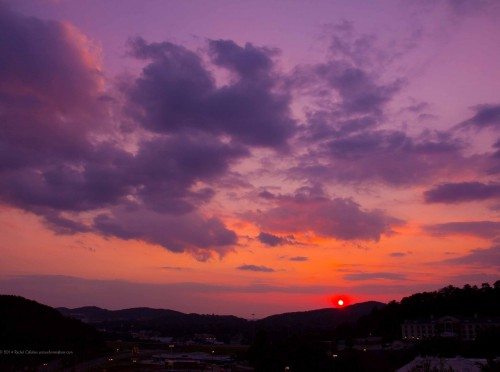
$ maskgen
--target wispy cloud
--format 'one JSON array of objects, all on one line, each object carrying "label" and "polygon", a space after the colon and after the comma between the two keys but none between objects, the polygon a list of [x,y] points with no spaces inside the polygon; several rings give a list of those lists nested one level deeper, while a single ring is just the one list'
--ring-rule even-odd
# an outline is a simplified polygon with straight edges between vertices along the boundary
[{"label": "wispy cloud", "polygon": [[269,246],[273,247],[283,245],[287,245],[294,244],[296,243],[294,237],[290,235],[288,236],[280,236],[265,232],[260,232],[260,233],[257,237],[258,240],[262,243]]},{"label": "wispy cloud", "polygon": [[440,184],[424,192],[425,201],[428,203],[447,203],[449,204],[476,201],[480,201],[500,198],[500,184],[494,183],[468,182],[464,182],[460,183],[446,183]]},{"label": "wispy cloud", "polygon": [[378,279],[386,280],[408,280],[405,274],[389,272],[364,272],[362,273],[352,273],[346,274],[342,277],[346,280],[351,281],[380,280]]},{"label": "wispy cloud", "polygon": [[276,271],[272,268],[265,266],[261,265],[245,264],[238,267],[236,268],[239,270],[246,271],[263,272],[268,273]]},{"label": "wispy cloud", "polygon": [[170,266],[163,266],[160,268],[164,270],[175,271],[190,271],[193,269],[188,267]]},{"label": "wispy cloud", "polygon": [[492,221],[461,221],[459,222],[451,222],[439,224],[425,225],[423,228],[426,233],[436,236],[465,235],[470,235],[490,239],[500,236],[500,222]]},{"label": "wispy cloud", "polygon": [[489,248],[483,249],[479,249],[481,248],[471,250],[466,254],[461,256],[440,261],[440,263],[450,264],[455,265],[478,265],[482,267],[489,268],[495,268],[500,269],[500,246],[494,246]]},{"label": "wispy cloud", "polygon": [[305,256],[293,256],[295,257],[291,257],[290,256],[289,261],[301,262],[304,262],[309,260],[309,258]]},{"label": "wispy cloud", "polygon": [[408,255],[408,253],[406,252],[391,252],[389,255],[392,257],[397,257],[395,258],[404,257]]}]

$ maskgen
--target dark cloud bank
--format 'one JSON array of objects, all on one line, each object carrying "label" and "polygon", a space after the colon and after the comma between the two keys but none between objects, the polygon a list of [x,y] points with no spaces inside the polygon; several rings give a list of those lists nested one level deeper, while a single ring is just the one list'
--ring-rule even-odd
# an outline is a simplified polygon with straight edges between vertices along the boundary
[{"label": "dark cloud bank", "polygon": [[[219,88],[198,54],[171,43],[148,43],[141,39],[130,41],[131,55],[146,62],[140,77],[123,85],[120,93],[127,104],[122,108],[102,91],[103,76],[96,63],[88,62],[86,46],[74,41],[78,31],[58,22],[45,21],[21,16],[1,5],[0,10],[0,82],[1,131],[0,136],[1,170],[0,197],[5,203],[33,212],[43,217],[47,225],[58,233],[95,232],[124,239],[138,239],[163,246],[175,252],[190,251],[202,260],[208,258],[213,250],[223,254],[237,243],[237,237],[219,218],[201,215],[197,209],[212,198],[215,191],[209,185],[225,174],[234,162],[249,155],[250,146],[282,149],[296,129],[288,111],[289,97],[274,91],[275,83],[271,50],[247,44],[243,48],[230,41],[210,41],[209,46],[212,63],[235,74],[234,82]],[[115,140],[117,133],[108,112],[117,109],[124,121],[130,121],[154,134],[138,141],[136,151],[128,151]],[[94,216],[90,224],[80,222],[79,212],[91,212]]]},{"label": "dark cloud bank", "polygon": [[500,184],[496,183],[466,182],[460,183],[446,183],[440,184],[428,190],[424,193],[425,201],[428,203],[446,203],[451,204],[456,203],[494,199],[500,198]]},{"label": "dark cloud bank", "polygon": [[[18,15],[0,4],[0,198],[3,203],[40,215],[49,228],[60,234],[94,232],[104,236],[139,240],[160,245],[174,252],[188,252],[205,261],[215,252],[223,256],[237,244],[239,238],[220,218],[200,212],[200,208],[211,200],[217,191],[217,184],[238,161],[250,156],[255,149],[268,149],[289,158],[294,165],[288,169],[287,176],[311,185],[328,181],[345,183],[378,182],[397,187],[430,182],[464,167],[478,165],[478,157],[467,158],[461,153],[465,145],[450,133],[425,131],[415,137],[401,131],[382,129],[386,104],[404,87],[404,79],[382,82],[376,69],[368,68],[363,61],[375,61],[371,38],[349,41],[345,26],[332,42],[328,61],[314,65],[298,66],[290,73],[279,71],[275,63],[278,50],[248,43],[242,46],[230,40],[209,40],[206,55],[169,42],[153,43],[137,38],[129,42],[130,56],[143,62],[142,73],[105,92],[105,78],[89,46],[76,29],[65,24]],[[308,230],[320,235],[343,240],[378,240],[404,222],[380,210],[367,210],[350,198],[330,197],[315,187],[305,187],[290,195],[261,195],[268,203],[268,209],[246,215],[264,231],[257,238],[268,246],[291,244],[294,239],[283,233]],[[425,201],[449,203],[497,198],[499,194],[497,183],[471,183],[439,184],[425,193]],[[499,127],[498,105],[480,105],[475,108],[475,114],[460,126],[483,128]],[[291,114],[292,95],[299,93],[317,100],[316,109],[308,111],[306,123],[298,124]],[[499,151],[479,157],[490,174],[500,171]],[[229,82],[217,84],[213,68],[222,70],[229,75]],[[294,153],[294,148],[309,150],[299,155]]]},{"label": "dark cloud bank", "polygon": [[492,221],[462,221],[458,222],[451,222],[424,226],[424,231],[432,235],[439,236],[462,235],[469,235],[489,239],[500,237],[500,222]]}]

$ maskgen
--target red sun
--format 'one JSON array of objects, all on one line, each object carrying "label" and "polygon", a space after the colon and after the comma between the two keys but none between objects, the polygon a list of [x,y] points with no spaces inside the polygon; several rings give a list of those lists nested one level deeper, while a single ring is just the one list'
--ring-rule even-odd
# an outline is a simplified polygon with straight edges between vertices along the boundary
[{"label": "red sun", "polygon": [[341,308],[342,308],[349,305],[351,302],[350,297],[346,295],[342,294],[338,295],[336,295],[331,297],[331,301],[334,307]]}]

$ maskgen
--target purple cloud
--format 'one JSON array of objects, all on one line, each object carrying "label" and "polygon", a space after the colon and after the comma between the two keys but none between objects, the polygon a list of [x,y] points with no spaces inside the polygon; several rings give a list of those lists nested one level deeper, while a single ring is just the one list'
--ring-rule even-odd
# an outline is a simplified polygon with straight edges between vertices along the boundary
[{"label": "purple cloud", "polygon": [[[406,131],[382,128],[382,124],[388,119],[386,107],[404,85],[404,79],[384,80],[380,79],[394,58],[413,48],[415,40],[409,40],[409,45],[378,47],[376,37],[368,35],[357,36],[351,23],[344,22],[334,27],[327,62],[305,66],[298,66],[290,78],[289,86],[314,102],[315,106],[305,112],[306,118],[298,133],[299,143],[308,149],[295,158],[295,165],[290,168],[287,174],[291,178],[313,182],[332,182],[348,183],[376,182],[397,186],[422,184],[461,172],[464,166],[485,171],[484,157],[465,157],[463,151],[466,146],[465,142],[454,136],[454,131],[435,131],[425,130],[418,134],[409,135]],[[407,113],[418,117],[426,107],[426,102],[412,107]]]},{"label": "purple cloud", "polygon": [[[55,21],[45,21],[32,17],[26,17],[13,12],[3,3],[0,7],[0,31],[3,36],[0,41],[1,59],[0,75],[2,76],[2,100],[8,100],[11,105],[23,104],[29,105],[31,109],[40,109],[45,106],[56,107],[64,113],[75,112],[85,115],[92,112],[91,108],[96,109],[95,105],[99,95],[102,78],[100,68],[97,61],[90,52],[90,45],[84,45],[85,37],[75,28],[69,24]],[[25,91],[11,88],[19,87],[31,88]],[[83,38],[81,43],[77,42],[79,37]],[[85,111],[81,112],[82,107]]]},{"label": "purple cloud", "polygon": [[94,220],[94,230],[104,235],[118,237],[122,239],[138,239],[154,244],[158,244],[172,251],[177,252],[189,251],[200,261],[204,261],[210,258],[213,250],[222,255],[226,254],[237,242],[237,237],[235,233],[227,228],[218,218],[205,218],[194,212],[181,215],[173,215],[155,212],[155,211],[134,206],[111,209],[111,213],[98,215]]},{"label": "purple cloud", "polygon": [[[203,261],[214,253],[225,254],[237,241],[236,234],[225,227],[222,220],[198,213],[198,208],[209,201],[216,193],[210,184],[227,173],[231,164],[249,154],[248,148],[234,141],[224,141],[210,130],[206,131],[181,123],[174,133],[151,135],[138,135],[134,151],[128,149],[116,139],[129,133],[111,125],[110,111],[120,109],[116,100],[102,92],[103,77],[84,37],[74,28],[65,23],[46,21],[13,13],[4,6],[0,6],[0,31],[4,37],[0,41],[0,121],[0,200],[5,203],[38,214],[49,228],[60,234],[69,234],[90,232],[127,239],[137,239],[162,246],[174,252],[188,251]],[[159,80],[154,87],[165,94],[176,84],[176,97],[182,100],[183,91],[189,97],[214,89],[212,77],[202,65],[197,55],[181,47],[166,43],[148,45],[139,41],[135,48],[136,57],[157,60],[145,68],[142,80],[138,79],[137,86],[144,85],[142,93],[153,94],[148,76],[163,72],[164,80]],[[90,221],[82,222],[79,212],[99,211],[99,215]],[[194,105],[188,109],[185,105],[179,115],[197,111]]]},{"label": "purple cloud", "polygon": [[274,64],[271,58],[278,51],[263,47],[257,47],[250,43],[246,43],[244,47],[241,47],[231,40],[209,40],[209,51],[214,63],[219,66],[224,67],[237,73],[241,78],[248,79],[255,79],[269,74],[272,70]]},{"label": "purple cloud", "polygon": [[352,23],[344,21],[331,29],[328,59],[323,63],[298,67],[290,78],[291,86],[318,99],[320,106],[340,119],[351,118],[355,115],[373,115],[378,117],[382,114],[384,107],[402,86],[402,81],[397,79],[387,83],[382,83],[379,77],[380,73],[379,68],[383,68],[384,63],[388,57],[376,46],[376,38],[372,35],[356,35]]},{"label": "purple cloud", "polygon": [[78,161],[88,155],[92,147],[88,140],[90,132],[97,129],[99,123],[101,133],[106,131],[106,119],[104,114],[105,104],[100,100],[102,80],[99,64],[88,50],[90,46],[82,42],[77,44],[76,40],[83,37],[77,30],[66,24],[22,16],[9,10],[5,5],[0,5],[0,32],[3,36],[0,42],[0,105],[1,109],[0,116],[0,171],[15,171],[24,167],[33,167],[50,165],[63,157],[69,161]]},{"label": "purple cloud", "polygon": [[275,205],[268,210],[252,213],[248,216],[260,226],[273,231],[287,231],[291,232],[310,231],[322,236],[327,236],[342,240],[369,240],[378,241],[383,234],[389,234],[393,233],[392,227],[402,224],[401,220],[390,216],[380,210],[363,210],[357,203],[350,199],[338,198],[330,199],[321,192],[312,188],[301,188],[293,195],[285,195],[276,198]]},{"label": "purple cloud", "polygon": [[450,203],[448,204],[473,201],[479,201],[498,198],[500,197],[500,184],[492,183],[487,184],[479,182],[463,182],[461,183],[444,183],[436,186],[424,192],[424,198],[427,203]]},{"label": "purple cloud", "polygon": [[398,273],[386,272],[373,272],[369,273],[350,273],[343,276],[344,279],[350,281],[378,280],[380,279],[385,280],[407,280],[406,275]]},{"label": "purple cloud", "polygon": [[335,136],[325,136],[323,140],[319,142],[305,155],[298,159],[300,163],[289,170],[289,175],[294,178],[327,181],[335,181],[345,183],[357,183],[369,181],[384,183],[394,186],[399,186],[424,183],[439,176],[454,174],[463,168],[464,164],[472,165],[475,160],[464,158],[461,153],[463,146],[462,142],[451,138],[445,133],[424,133],[414,139],[403,132],[390,130],[365,130],[357,133]]},{"label": "purple cloud", "polygon": [[162,266],[161,269],[171,271],[188,271],[192,270],[192,269],[188,267],[170,266]]},{"label": "purple cloud", "polygon": [[375,82],[373,77],[369,75],[366,71],[358,67],[347,64],[337,61],[332,61],[323,65],[317,65],[314,71],[318,79],[322,80],[339,93],[342,99],[341,109],[346,112],[359,114],[368,113],[380,114],[382,108],[400,88],[400,81],[385,85],[380,85]]},{"label": "purple cloud", "polygon": [[309,258],[305,256],[293,256],[295,257],[291,257],[290,256],[289,261],[298,262],[304,262],[309,260]]},{"label": "purple cloud", "polygon": [[129,181],[139,186],[136,194],[146,205],[157,211],[163,211],[167,213],[180,214],[189,212],[210,199],[214,195],[214,191],[208,187],[196,190],[192,189],[193,185],[200,181],[209,182],[225,174],[229,169],[231,163],[247,155],[247,150],[241,146],[233,144],[227,144],[212,136],[200,132],[186,133],[181,133],[171,137],[160,137],[156,139],[142,142],[139,151],[130,164],[130,168],[128,172]]},{"label": "purple cloud", "polygon": [[276,196],[272,193],[266,190],[259,192],[258,195],[260,198],[267,199],[274,199],[275,197]]},{"label": "purple cloud", "polygon": [[500,173],[500,139],[499,139],[493,144],[494,151],[491,155],[489,159],[491,163],[487,171],[491,174],[496,174]]},{"label": "purple cloud", "polygon": [[[274,77],[267,73],[272,66],[267,49],[254,47],[249,43],[243,48],[231,41],[210,41],[209,46],[213,61],[220,66],[235,71],[241,76],[241,80],[216,88],[214,77],[204,66],[200,55],[181,46],[166,42],[149,44],[139,38],[130,42],[132,53],[135,57],[151,61],[143,70],[141,77],[134,81],[127,90],[131,106],[130,114],[146,128],[159,133],[172,133],[190,128],[218,135],[224,134],[239,142],[251,145],[278,148],[286,145],[287,140],[295,133],[295,122],[291,119],[289,110],[290,98],[287,94],[278,92],[275,88]],[[263,71],[257,79],[254,74]]]},{"label": "purple cloud", "polygon": [[[35,212],[50,209],[56,210],[81,211],[93,209],[116,203],[128,192],[131,185],[123,181],[124,174],[127,162],[133,160],[130,155],[114,148],[95,147],[88,150],[94,152],[87,154],[87,159],[84,158],[77,162],[72,162],[65,159],[61,153],[61,158],[53,158],[53,165],[41,165],[37,167],[26,166],[4,172],[5,176],[0,182],[0,193],[2,198],[12,204]],[[80,170],[76,166],[80,164]]]},{"label": "purple cloud", "polygon": [[126,186],[114,181],[119,163],[126,163],[129,157],[127,153],[104,141],[96,141],[94,136],[104,136],[110,132],[107,114],[108,102],[102,99],[103,80],[97,60],[91,53],[83,35],[68,24],[26,17],[12,12],[2,5],[0,9],[0,31],[4,37],[0,42],[0,79],[3,83],[0,89],[0,155],[0,199],[9,204],[40,214],[50,215],[54,223],[54,210],[86,210],[117,202],[126,191]]},{"label": "purple cloud", "polygon": [[391,257],[395,257],[398,258],[407,256],[407,253],[403,252],[391,252],[390,255]]},{"label": "purple cloud", "polygon": [[500,222],[490,221],[468,221],[464,222],[453,222],[423,226],[423,228],[426,233],[437,236],[462,235],[470,235],[488,239],[494,238],[500,235]]},{"label": "purple cloud", "polygon": [[475,249],[471,250],[468,254],[455,258],[447,259],[441,262],[443,263],[457,265],[479,265],[485,267],[500,268],[500,246],[494,246],[489,248],[483,249]]},{"label": "purple cloud", "polygon": [[263,272],[267,273],[276,271],[274,269],[266,266],[261,265],[245,264],[238,267],[236,268],[239,270],[246,271]]},{"label": "purple cloud", "polygon": [[289,236],[283,237],[264,232],[261,232],[257,237],[258,240],[262,243],[269,246],[273,247],[281,245],[294,244],[295,242],[293,236]]},{"label": "purple cloud", "polygon": [[458,125],[457,128],[474,128],[478,130],[481,130],[485,128],[500,129],[500,104],[482,104],[474,107],[475,112],[474,116]]}]

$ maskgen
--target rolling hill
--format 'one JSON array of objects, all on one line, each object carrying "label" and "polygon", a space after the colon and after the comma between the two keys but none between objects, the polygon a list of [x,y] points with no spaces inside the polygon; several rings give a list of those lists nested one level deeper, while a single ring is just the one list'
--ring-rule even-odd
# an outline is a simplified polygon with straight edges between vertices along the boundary
[{"label": "rolling hill", "polygon": [[375,309],[381,309],[386,305],[382,303],[374,301],[369,301],[351,305],[344,308],[327,308],[315,310],[299,312],[293,312],[274,315],[255,321],[259,326],[269,328],[282,328],[291,327],[295,329],[332,329],[342,323],[349,322],[355,322],[361,317],[370,314]]},{"label": "rolling hill", "polygon": [[23,349],[44,350],[55,349],[76,351],[80,350],[97,349],[103,346],[103,342],[101,336],[94,328],[75,319],[63,316],[60,312],[53,308],[18,296],[0,295],[0,349]]},{"label": "rolling hill", "polygon": [[191,313],[189,314],[166,309],[134,308],[119,310],[109,310],[96,307],[82,307],[73,309],[65,308],[58,309],[63,315],[80,319],[88,323],[99,325],[111,330],[128,325],[138,329],[147,329],[174,336],[196,333],[207,333],[222,334],[243,332],[247,333],[254,329],[280,330],[284,328],[309,331],[316,330],[332,330],[341,323],[348,322],[356,322],[360,317],[370,314],[374,308],[381,309],[385,304],[378,302],[371,301],[347,306],[341,309],[328,308],[316,310],[278,314],[257,320],[248,320],[234,316],[212,315],[207,315]]}]

